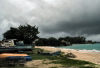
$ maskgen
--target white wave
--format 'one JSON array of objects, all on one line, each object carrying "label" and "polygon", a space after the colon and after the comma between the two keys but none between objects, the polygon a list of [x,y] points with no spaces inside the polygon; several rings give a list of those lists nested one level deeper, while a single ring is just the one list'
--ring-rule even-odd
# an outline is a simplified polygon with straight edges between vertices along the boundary
[{"label": "white wave", "polygon": [[59,49],[68,50],[76,50],[82,52],[100,52],[100,50],[92,49],[93,50],[81,49],[77,49],[65,48],[61,48]]}]

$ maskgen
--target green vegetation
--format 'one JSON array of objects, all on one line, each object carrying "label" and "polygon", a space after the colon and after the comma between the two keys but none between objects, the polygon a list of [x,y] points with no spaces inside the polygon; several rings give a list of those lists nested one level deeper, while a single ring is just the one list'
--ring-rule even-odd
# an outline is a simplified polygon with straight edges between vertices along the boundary
[{"label": "green vegetation", "polygon": [[[90,62],[78,60],[72,59],[70,59],[65,56],[59,55],[61,56],[50,56],[46,55],[34,54],[30,54],[31,57],[32,55],[33,60],[43,60],[47,59],[53,61],[49,63],[60,64],[61,64],[65,67],[69,67],[82,68],[97,68],[94,66],[96,65]],[[37,48],[37,50],[38,50],[38,49]],[[56,60],[56,61],[55,62],[55,60]]]},{"label": "green vegetation", "polygon": [[81,36],[82,37],[71,37],[67,36],[69,37],[62,37],[57,39],[53,37],[47,38],[39,38],[39,39],[36,43],[37,46],[68,46],[72,44],[81,44],[92,43],[92,41],[90,42],[91,41],[86,41],[86,38]]},{"label": "green vegetation", "polygon": [[[9,39],[14,39],[23,40],[25,44],[30,44],[35,40],[35,44],[38,46],[62,46],[60,45],[65,46],[67,46],[73,44],[81,44],[88,43],[92,43],[91,39],[90,41],[86,41],[86,38],[82,36],[75,37],[71,37],[67,36],[68,37],[62,37],[58,38],[58,39],[53,37],[47,38],[40,38],[37,36],[39,33],[38,28],[36,26],[32,26],[28,24],[26,25],[21,25],[18,27],[17,28],[11,27],[10,30],[7,31],[3,34],[4,38]],[[37,42],[36,40],[37,38],[38,40]]]},{"label": "green vegetation", "polygon": [[[51,64],[52,63],[57,64],[61,64],[65,67],[74,67],[72,66],[79,68],[95,68],[95,64],[92,64],[94,63],[84,61],[71,59],[64,57],[62,57],[58,56],[60,57],[54,56],[47,56],[35,54],[31,55],[34,61],[35,60],[44,60],[45,59],[52,60]],[[52,61],[55,60],[57,61]],[[87,65],[89,66],[86,66]]]},{"label": "green vegetation", "polygon": [[29,24],[25,25],[21,25],[17,28],[11,27],[10,30],[7,31],[3,34],[4,38],[9,39],[14,39],[23,40],[25,44],[30,44],[37,38],[38,38],[37,34],[39,34],[38,28],[34,27],[36,26],[27,25]]}]

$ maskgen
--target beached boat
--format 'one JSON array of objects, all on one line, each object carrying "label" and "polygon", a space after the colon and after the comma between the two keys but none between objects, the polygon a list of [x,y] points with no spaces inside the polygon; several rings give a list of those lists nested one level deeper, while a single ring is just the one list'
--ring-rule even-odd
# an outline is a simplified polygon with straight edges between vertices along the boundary
[{"label": "beached boat", "polygon": [[4,53],[0,54],[0,62],[3,62],[1,63],[0,64],[0,66],[5,65],[3,64],[8,65],[17,65],[15,64],[20,65],[24,65],[26,63],[24,62],[31,61],[32,60],[31,56],[30,56],[26,54],[22,54],[10,53]]},{"label": "beached boat", "polygon": [[9,53],[22,52],[32,51],[32,50],[34,46],[33,44],[24,44],[22,41],[16,42],[15,38],[14,41],[12,38],[11,40],[7,40],[2,43],[0,47],[0,53]]},{"label": "beached boat", "polygon": [[[27,61],[31,61],[32,59],[31,56],[27,55],[27,54],[24,54],[24,53],[27,53],[27,52],[32,51],[33,48],[33,45],[26,45],[22,43],[19,43],[20,42],[16,43],[16,40],[5,40],[4,42],[2,42],[0,47],[0,66],[4,66],[7,65],[8,66],[8,65],[18,65],[21,64],[21,65],[24,65],[25,62],[27,62]],[[22,54],[23,53],[23,54]]]}]

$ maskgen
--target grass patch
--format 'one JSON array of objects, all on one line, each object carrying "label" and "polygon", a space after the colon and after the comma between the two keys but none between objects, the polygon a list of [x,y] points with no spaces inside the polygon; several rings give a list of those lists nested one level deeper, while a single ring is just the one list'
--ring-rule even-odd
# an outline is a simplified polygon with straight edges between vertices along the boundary
[{"label": "grass patch", "polygon": [[[73,66],[79,68],[95,68],[95,64],[94,64],[90,62],[78,60],[71,59],[64,57],[62,57],[58,56],[60,57],[55,56],[51,56],[43,55],[34,54],[32,55],[31,53],[31,55],[34,61],[35,60],[46,60],[44,59],[53,60],[57,60],[55,61],[50,62],[56,64],[61,64],[66,67],[66,66],[69,67]],[[84,66],[87,65],[89,66]]]},{"label": "grass patch", "polygon": [[[31,56],[33,60],[45,60],[46,59],[51,60],[53,61],[49,63],[60,64],[61,64],[65,67],[71,67],[74,68],[72,67],[77,68],[97,68],[94,66],[96,65],[90,62],[79,60],[70,59],[63,56],[54,56],[42,55],[35,53],[34,54],[30,54],[30,56]],[[34,50],[34,52],[41,51],[45,52],[41,49],[37,48]],[[54,61],[55,60],[57,61]]]}]

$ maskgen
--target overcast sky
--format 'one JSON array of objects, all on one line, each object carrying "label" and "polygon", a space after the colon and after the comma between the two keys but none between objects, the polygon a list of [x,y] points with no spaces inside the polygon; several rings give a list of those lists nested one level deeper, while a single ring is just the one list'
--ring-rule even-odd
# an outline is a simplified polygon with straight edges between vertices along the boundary
[{"label": "overcast sky", "polygon": [[3,33],[7,30],[12,26],[14,27],[18,27],[21,23],[22,25],[27,23],[34,26],[35,25],[39,27],[40,34],[38,35],[41,37],[50,37],[52,36],[58,38],[58,37],[71,36],[86,36],[87,38],[88,39],[96,41],[100,41],[100,8],[100,0],[0,0],[0,38],[2,38],[2,33]]}]

